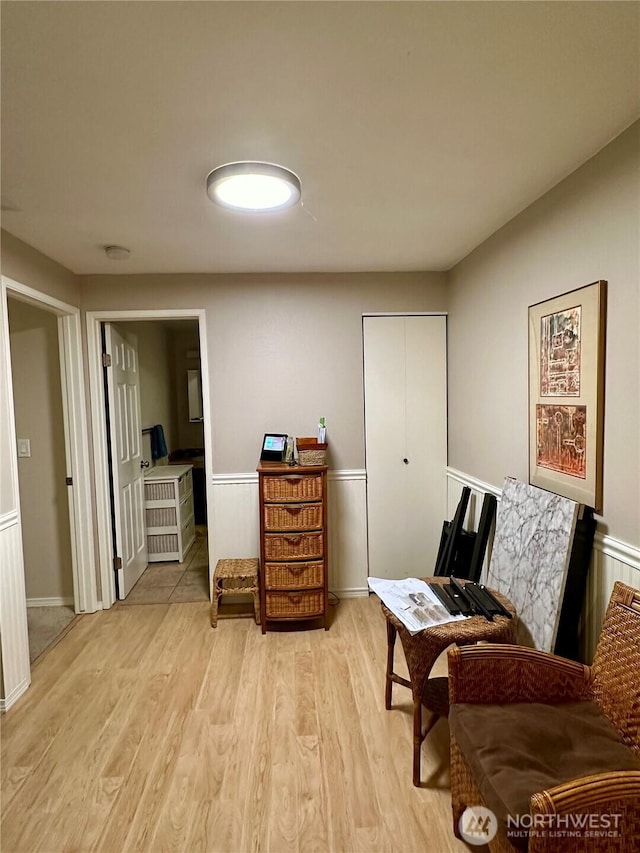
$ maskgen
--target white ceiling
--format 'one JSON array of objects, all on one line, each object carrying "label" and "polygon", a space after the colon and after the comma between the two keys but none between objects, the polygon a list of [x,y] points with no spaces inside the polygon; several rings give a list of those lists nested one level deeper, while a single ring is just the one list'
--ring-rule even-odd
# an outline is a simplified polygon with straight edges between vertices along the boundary
[{"label": "white ceiling", "polygon": [[[143,2],[2,2],[2,227],[77,273],[130,272],[259,272],[447,269],[626,128],[640,115],[640,5],[636,2]],[[239,214],[216,207],[206,197],[205,176],[217,165],[246,158],[282,163],[302,177],[303,205],[271,216]],[[107,260],[103,245],[116,243],[132,250],[128,261]]]}]

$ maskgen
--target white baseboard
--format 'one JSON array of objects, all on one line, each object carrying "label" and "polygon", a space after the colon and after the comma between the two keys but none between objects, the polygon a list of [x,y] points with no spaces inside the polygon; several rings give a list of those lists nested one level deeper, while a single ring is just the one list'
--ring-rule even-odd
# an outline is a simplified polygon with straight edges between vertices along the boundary
[{"label": "white baseboard", "polygon": [[53,606],[74,606],[74,596],[66,596],[64,597],[34,598],[28,598],[26,601],[27,608]]},{"label": "white baseboard", "polygon": [[13,688],[10,693],[6,698],[0,698],[0,713],[4,713],[10,709],[26,691],[30,684],[30,678],[27,678]]},{"label": "white baseboard", "polygon": [[329,589],[329,594],[333,593],[341,599],[364,597],[369,595],[369,587],[353,587],[355,588],[337,589]]}]

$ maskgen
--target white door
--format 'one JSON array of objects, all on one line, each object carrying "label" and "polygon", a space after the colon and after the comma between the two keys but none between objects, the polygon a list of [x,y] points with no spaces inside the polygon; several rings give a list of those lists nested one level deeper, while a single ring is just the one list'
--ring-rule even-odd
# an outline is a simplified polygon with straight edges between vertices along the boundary
[{"label": "white door", "polygon": [[389,578],[421,577],[433,574],[446,509],[447,418],[446,379],[446,317],[442,315],[428,316],[363,317],[364,358],[365,426],[369,576]]},{"label": "white door", "polygon": [[117,569],[118,598],[124,599],[148,565],[144,520],[144,472],[141,444],[141,416],[139,367],[136,336],[131,333],[121,332],[110,324],[105,324],[106,351],[111,357],[111,364],[107,369],[107,380],[114,505],[116,551],[120,562]]}]

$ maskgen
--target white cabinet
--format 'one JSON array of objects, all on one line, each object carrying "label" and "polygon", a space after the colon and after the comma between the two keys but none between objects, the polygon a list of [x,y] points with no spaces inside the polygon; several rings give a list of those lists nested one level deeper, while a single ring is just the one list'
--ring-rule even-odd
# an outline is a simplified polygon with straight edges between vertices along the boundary
[{"label": "white cabinet", "polygon": [[435,566],[443,521],[446,517],[447,412],[446,359],[446,317],[441,315],[420,316],[367,316],[363,321],[369,575],[376,577],[394,578],[421,577],[431,574]]},{"label": "white cabinet", "polygon": [[157,466],[145,473],[145,512],[148,558],[149,562],[168,561],[183,561],[188,550],[195,540],[195,527],[193,501],[192,465]]}]

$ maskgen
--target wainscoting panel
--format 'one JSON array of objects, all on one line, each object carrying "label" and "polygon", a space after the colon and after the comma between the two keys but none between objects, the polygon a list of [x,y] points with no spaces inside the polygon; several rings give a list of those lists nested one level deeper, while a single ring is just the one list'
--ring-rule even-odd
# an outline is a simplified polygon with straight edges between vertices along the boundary
[{"label": "wainscoting panel", "polygon": [[[367,595],[366,496],[366,476],[364,471],[328,471],[329,530],[329,589],[341,597]],[[213,478],[213,499],[212,528],[209,532],[210,565],[214,567],[218,559],[252,557],[259,556],[259,523],[258,474],[220,474]]]},{"label": "wainscoting panel", "polygon": [[[640,548],[623,542],[596,530],[591,562],[589,570],[581,623],[580,647],[583,660],[587,662],[592,661],[605,612],[615,581],[620,580],[640,590]],[[500,500],[502,490],[452,468],[447,468],[448,519],[453,518],[463,487],[468,486],[472,489],[465,528],[469,530],[476,530],[484,495],[488,491]],[[490,557],[491,544],[490,540],[483,570],[483,579]]]},{"label": "wainscoting panel", "polygon": [[366,471],[329,471],[328,480],[329,524],[329,589],[341,597],[354,597],[368,594],[367,524],[366,503]]},{"label": "wainscoting panel", "polygon": [[0,701],[0,711],[8,710],[26,690],[30,683],[29,645],[25,604],[25,586],[20,523],[16,511],[0,516],[0,564],[2,568],[0,575],[0,636],[2,659],[3,692]]},{"label": "wainscoting panel", "polygon": [[210,515],[210,523],[214,527],[208,531],[211,576],[218,560],[226,558],[245,558],[258,557],[260,553],[259,535],[258,474],[229,474],[213,476],[213,511]]}]

